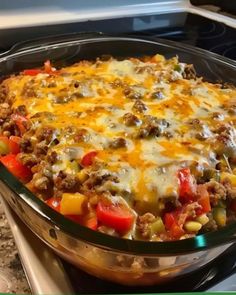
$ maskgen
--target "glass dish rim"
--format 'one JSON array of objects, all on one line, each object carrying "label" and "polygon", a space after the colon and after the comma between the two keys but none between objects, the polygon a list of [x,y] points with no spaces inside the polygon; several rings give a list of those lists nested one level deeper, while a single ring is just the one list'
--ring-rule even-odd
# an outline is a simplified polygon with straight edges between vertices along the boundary
[{"label": "glass dish rim", "polygon": [[[12,190],[16,194],[32,209],[42,218],[47,220],[53,226],[74,238],[88,243],[97,247],[116,252],[121,252],[125,254],[151,256],[156,255],[161,256],[185,254],[201,251],[228,243],[233,243],[236,239],[236,221],[216,231],[198,235],[192,238],[177,241],[161,242],[136,240],[124,239],[115,237],[95,231],[75,223],[65,217],[51,208],[32,193],[0,163],[0,180]],[[51,47],[61,47],[75,45],[76,43],[104,41],[123,41],[127,40],[131,41],[148,42],[158,45],[169,47],[201,56],[228,65],[236,72],[236,62],[227,58],[223,57],[211,52],[188,45],[179,43],[174,41],[166,40],[155,38],[138,37],[106,35],[100,33],[94,37],[93,34],[86,37],[86,34],[74,34],[62,35],[70,40],[56,41],[49,45],[42,42],[41,46],[37,45],[36,47],[26,49],[15,46],[4,55],[0,56],[0,64],[8,59],[27,54],[31,54],[35,52],[48,50]],[[72,45],[70,42],[72,37],[75,41]]]}]

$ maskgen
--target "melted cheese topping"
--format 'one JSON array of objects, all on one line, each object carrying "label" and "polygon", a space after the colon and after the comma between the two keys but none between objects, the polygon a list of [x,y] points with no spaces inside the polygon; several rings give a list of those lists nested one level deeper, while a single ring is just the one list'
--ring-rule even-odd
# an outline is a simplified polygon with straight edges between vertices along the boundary
[{"label": "melted cheese topping", "polygon": [[[177,59],[165,60],[160,54],[145,60],[132,59],[120,61],[113,59],[106,61],[88,62],[84,61],[62,69],[56,75],[40,74],[36,76],[20,75],[7,80],[9,91],[9,96],[13,102],[13,108],[25,104],[33,124],[33,129],[49,126],[56,129],[56,136],[59,141],[58,145],[50,147],[49,152],[54,150],[61,156],[61,162],[53,165],[53,174],[61,170],[72,171],[68,167],[69,160],[67,150],[69,148],[77,149],[76,160],[80,161],[82,156],[88,152],[94,150],[98,151],[97,160],[105,164],[105,170],[117,176],[119,182],[105,182],[103,189],[130,192],[133,196],[134,200],[155,203],[160,198],[171,197],[178,198],[178,188],[177,169],[196,163],[206,166],[215,165],[215,156],[212,152],[210,140],[203,140],[196,137],[196,132],[200,132],[208,138],[215,136],[211,129],[217,124],[217,120],[213,118],[212,113],[220,113],[226,123],[233,119],[226,111],[222,109],[222,105],[236,98],[236,91],[231,89],[221,89],[218,84],[213,84],[197,79],[183,79],[184,64],[179,64]],[[169,123],[160,134],[145,136],[137,136],[141,128],[149,128],[145,121],[148,115],[165,120]],[[82,142],[76,142],[73,137],[68,135],[67,130],[72,126],[78,129],[84,128],[89,133],[89,140]],[[130,112],[140,120],[133,126],[125,123],[123,116]],[[111,142],[120,137],[126,140],[126,147],[111,147]],[[192,119],[199,119],[203,124],[202,130],[197,130],[188,122]],[[145,106],[145,110],[134,109],[134,105],[137,99],[141,99]],[[32,117],[37,113],[41,113],[41,120]],[[53,116],[48,116],[46,112],[50,112]],[[178,64],[180,69],[175,70]]]}]

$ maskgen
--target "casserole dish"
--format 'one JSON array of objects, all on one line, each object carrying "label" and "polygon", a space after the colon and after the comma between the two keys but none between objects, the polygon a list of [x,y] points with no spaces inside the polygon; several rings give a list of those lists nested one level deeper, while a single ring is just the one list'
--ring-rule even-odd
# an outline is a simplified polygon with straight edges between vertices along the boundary
[{"label": "casserole dish", "polygon": [[[30,192],[1,165],[0,167],[1,193],[15,211],[32,230],[61,256],[95,276],[128,285],[153,285],[176,276],[188,273],[206,264],[220,254],[228,247],[227,243],[233,242],[235,238],[236,224],[233,223],[220,230],[180,241],[172,242],[150,242],[121,239],[103,234],[78,225],[65,218],[47,206]],[[37,41],[30,45],[25,44],[24,47],[16,46],[0,59],[1,68],[0,73],[3,76],[29,68],[39,67],[47,59],[53,60],[53,64],[57,67],[69,64],[81,59],[93,59],[104,54],[108,54],[117,57],[152,55],[158,52],[168,58],[177,54],[182,62],[190,63],[196,59],[195,65],[198,75],[209,81],[222,81],[235,84],[235,63],[219,56],[169,41],[140,39],[136,38],[118,37],[83,35],[62,36],[60,40],[55,39],[42,42]]]}]

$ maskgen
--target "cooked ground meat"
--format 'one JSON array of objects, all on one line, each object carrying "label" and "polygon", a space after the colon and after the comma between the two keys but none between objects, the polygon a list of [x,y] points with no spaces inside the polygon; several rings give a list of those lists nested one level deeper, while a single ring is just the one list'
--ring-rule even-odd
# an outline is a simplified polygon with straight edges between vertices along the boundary
[{"label": "cooked ground meat", "polygon": [[126,97],[132,99],[141,99],[142,97],[142,95],[138,92],[133,89],[131,88],[133,87],[126,87],[123,92]]},{"label": "cooked ground meat", "polygon": [[226,178],[223,183],[224,186],[226,190],[227,196],[230,199],[236,199],[236,187],[233,187],[231,182],[229,178]]},{"label": "cooked ground meat", "polygon": [[214,180],[212,180],[205,184],[208,192],[209,192],[210,197],[210,201],[213,206],[215,206],[217,205],[219,200],[223,199],[224,200],[226,199],[226,195],[227,195],[225,187],[220,183]]},{"label": "cooked ground meat", "polygon": [[40,160],[37,156],[33,154],[29,154],[21,153],[20,155],[20,159],[24,166],[25,165],[29,167],[32,167],[37,164],[38,164]]},{"label": "cooked ground meat", "polygon": [[0,119],[3,119],[4,120],[9,117],[12,112],[12,111],[9,104],[7,103],[1,103],[0,106]]},{"label": "cooked ground meat", "polygon": [[20,147],[21,151],[27,153],[31,153],[33,151],[33,147],[30,139],[31,138],[23,137],[20,142]]},{"label": "cooked ground meat", "polygon": [[47,141],[42,141],[38,143],[37,143],[34,148],[34,153],[35,155],[40,157],[46,155],[48,150],[48,146],[46,142]]},{"label": "cooked ground meat", "polygon": [[6,100],[7,92],[7,86],[3,84],[0,84],[0,103],[4,102]]},{"label": "cooked ground meat", "polygon": [[148,109],[146,105],[139,99],[137,99],[134,104],[132,108],[132,110],[138,112],[138,113],[142,113],[144,112]]},{"label": "cooked ground meat", "polygon": [[231,134],[226,131],[216,136],[215,140],[213,143],[213,147],[217,154],[217,155],[222,156],[223,154],[228,157],[235,157],[236,155],[236,147],[235,140],[233,136],[233,134]]},{"label": "cooked ground meat", "polygon": [[150,234],[151,234],[150,230],[150,226],[155,220],[155,216],[153,214],[149,213],[145,213],[144,215],[138,217],[137,220],[136,228],[138,232],[141,236],[143,238],[150,238]]},{"label": "cooked ground meat", "polygon": [[127,143],[125,139],[121,137],[117,138],[114,139],[114,140],[109,143],[109,147],[114,149],[126,147]]},{"label": "cooked ground meat", "polygon": [[138,132],[138,137],[144,138],[150,136],[158,136],[162,135],[164,131],[169,125],[169,123],[164,119],[159,119],[155,117],[150,115],[145,115],[144,118],[143,122]]},{"label": "cooked ground meat", "polygon": [[185,65],[185,68],[183,74],[183,78],[186,79],[196,79],[197,76],[194,66],[191,64],[187,65]]},{"label": "cooked ground meat", "polygon": [[90,140],[90,136],[89,131],[83,128],[78,129],[75,133],[75,134],[74,138],[75,142],[88,142]]},{"label": "cooked ground meat", "polygon": [[54,183],[57,189],[64,191],[74,191],[78,190],[80,184],[78,179],[75,175],[64,173],[66,172],[60,171],[57,177],[55,178]]},{"label": "cooked ground meat", "polygon": [[[97,186],[98,186],[102,187],[102,183],[103,184],[107,181],[111,181],[116,183],[120,182],[119,181],[118,177],[107,172],[103,173],[105,172],[100,171],[97,171],[90,173],[88,178],[83,184],[83,189],[88,190],[95,188]],[[102,188],[101,189],[102,191]]]},{"label": "cooked ground meat", "polygon": [[165,98],[165,97],[162,91],[156,91],[151,94],[151,98],[154,99],[161,100]]},{"label": "cooked ground meat", "polygon": [[22,90],[22,91],[21,95],[27,98],[33,97],[37,97],[37,95],[34,85],[34,81],[33,79],[31,80],[26,83],[25,84]]},{"label": "cooked ground meat", "polygon": [[25,105],[21,105],[17,107],[14,111],[14,112],[23,116],[26,116],[27,114],[26,106]]},{"label": "cooked ground meat", "polygon": [[56,163],[58,157],[56,152],[54,151],[52,151],[51,154],[47,155],[47,161],[52,165]]},{"label": "cooked ground meat", "polygon": [[55,129],[51,127],[42,127],[42,128],[37,130],[36,133],[36,137],[39,142],[46,140],[45,141],[45,143],[48,144],[52,141],[54,132],[55,132]]},{"label": "cooked ground meat", "polygon": [[124,124],[127,126],[134,126],[139,124],[140,120],[139,121],[138,117],[131,113],[126,113],[123,117]]}]

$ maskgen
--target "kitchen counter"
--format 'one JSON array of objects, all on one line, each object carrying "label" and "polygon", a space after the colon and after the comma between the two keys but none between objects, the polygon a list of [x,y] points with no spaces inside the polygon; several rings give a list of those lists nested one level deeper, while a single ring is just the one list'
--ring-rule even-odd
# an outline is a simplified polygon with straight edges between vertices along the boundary
[{"label": "kitchen counter", "polygon": [[31,292],[26,278],[22,267],[21,263],[14,241],[9,225],[3,210],[1,203],[0,204],[0,293],[10,293],[27,294],[31,294]]}]

